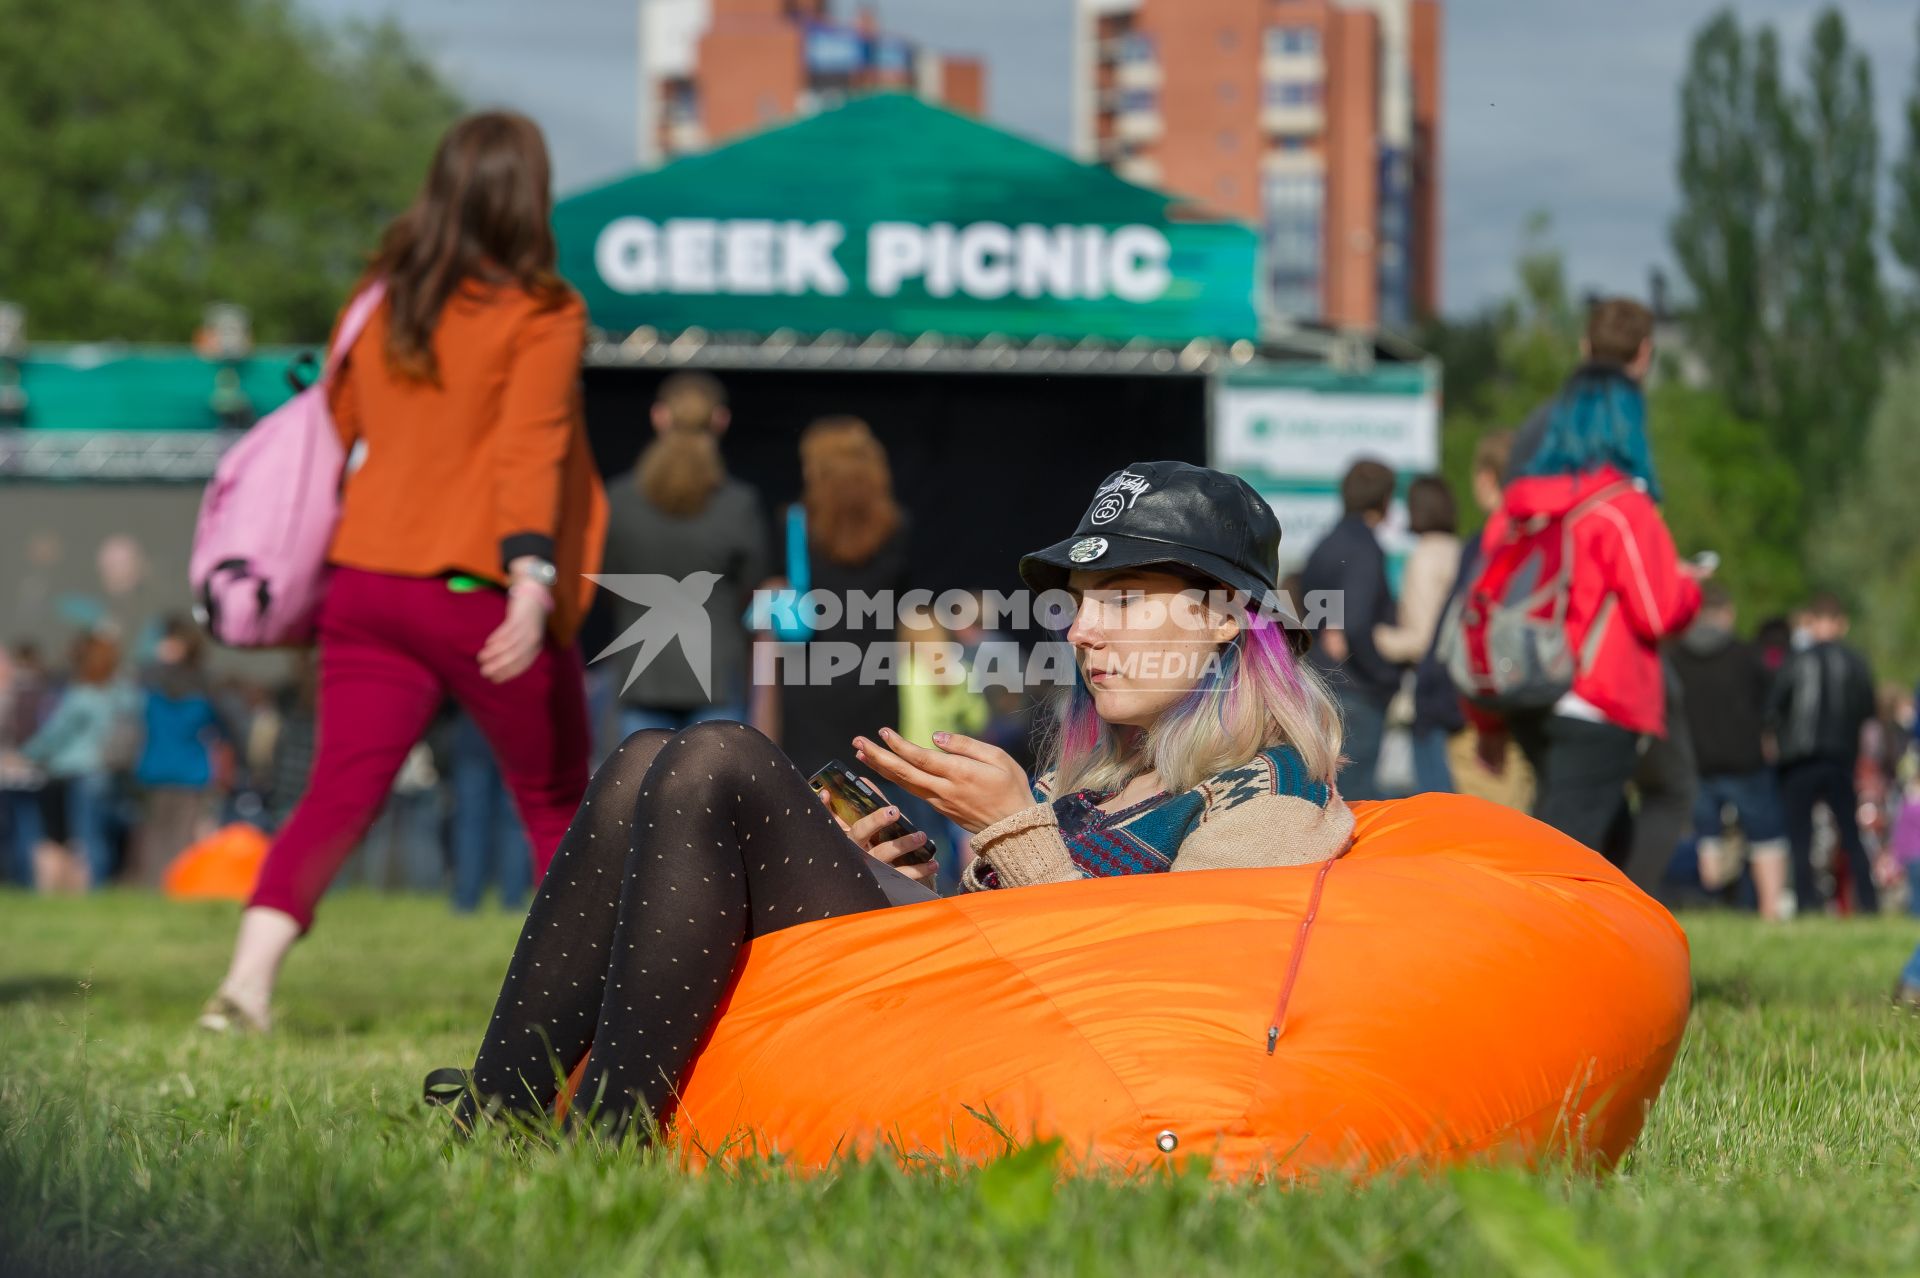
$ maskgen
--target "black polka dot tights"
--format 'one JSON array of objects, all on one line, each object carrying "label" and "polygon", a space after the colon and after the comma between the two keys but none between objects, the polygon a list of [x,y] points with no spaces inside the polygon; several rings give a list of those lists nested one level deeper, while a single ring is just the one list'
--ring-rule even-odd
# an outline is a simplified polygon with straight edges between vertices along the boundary
[{"label": "black polka dot tights", "polygon": [[[596,774],[529,911],[473,1069],[473,1090],[488,1102],[534,1115],[550,1109],[563,1076],[588,1057],[573,1112],[592,1111],[615,1132],[642,1109],[664,1123],[679,1086],[727,992],[743,942],[798,923],[882,908],[889,903],[857,847],[834,822],[794,766],[766,737],[742,723],[699,723],[680,732],[644,731],[629,737]],[[461,1117],[471,1121],[474,1101],[468,1098]]]}]

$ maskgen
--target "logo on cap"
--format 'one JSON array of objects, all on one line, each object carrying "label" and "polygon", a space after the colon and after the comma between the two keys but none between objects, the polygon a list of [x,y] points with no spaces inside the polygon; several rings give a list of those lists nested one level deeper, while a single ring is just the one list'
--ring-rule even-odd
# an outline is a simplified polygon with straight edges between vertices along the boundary
[{"label": "logo on cap", "polygon": [[1068,553],[1068,558],[1075,563],[1085,563],[1096,559],[1105,554],[1110,546],[1106,538],[1094,536],[1081,539],[1072,546]]},{"label": "logo on cap", "polygon": [[1095,502],[1089,516],[1091,524],[1102,525],[1108,523],[1133,506],[1138,497],[1149,490],[1150,482],[1147,477],[1135,474],[1130,471],[1123,471],[1103,484],[1096,492]]}]

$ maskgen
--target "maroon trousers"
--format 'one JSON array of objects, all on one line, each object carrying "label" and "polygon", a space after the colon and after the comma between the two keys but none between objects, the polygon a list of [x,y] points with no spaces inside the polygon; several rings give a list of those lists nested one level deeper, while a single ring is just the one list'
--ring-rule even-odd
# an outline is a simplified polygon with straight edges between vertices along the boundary
[{"label": "maroon trousers", "polygon": [[582,663],[577,650],[549,642],[527,671],[499,685],[480,674],[477,654],[506,614],[505,595],[491,589],[455,594],[442,579],[404,577],[338,567],[331,572],[318,624],[319,676],[315,760],[307,790],[272,844],[249,905],[278,909],[309,929],[316,903],[379,812],[408,753],[425,732],[447,695],[469,712],[489,742],[528,832],[536,884],[543,875],[586,790],[590,747]]}]

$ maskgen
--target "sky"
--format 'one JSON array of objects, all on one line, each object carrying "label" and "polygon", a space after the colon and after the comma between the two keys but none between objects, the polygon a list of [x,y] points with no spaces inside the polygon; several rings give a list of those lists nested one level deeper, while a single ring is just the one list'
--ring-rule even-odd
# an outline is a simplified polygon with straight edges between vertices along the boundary
[{"label": "sky", "polygon": [[[1510,293],[1522,227],[1532,212],[1548,212],[1575,288],[1644,293],[1650,269],[1671,268],[1665,230],[1674,211],[1679,87],[1693,33],[1722,5],[1703,0],[1448,0],[1443,77],[1443,308],[1452,315],[1470,311]],[[469,102],[520,108],[544,125],[554,154],[557,184],[562,193],[625,173],[634,164],[638,4],[632,0],[320,0],[299,0],[305,9],[329,21],[395,17]],[[881,25],[944,51],[979,54],[988,61],[988,116],[995,123],[1063,148],[1069,144],[1070,0],[877,0]],[[1917,11],[1911,0],[1850,0],[1840,5],[1855,42],[1871,53],[1882,135],[1888,151],[1901,140],[1901,104],[1914,77]],[[1806,0],[1741,0],[1733,6],[1745,25],[1773,22],[1796,65],[1820,5]]]}]

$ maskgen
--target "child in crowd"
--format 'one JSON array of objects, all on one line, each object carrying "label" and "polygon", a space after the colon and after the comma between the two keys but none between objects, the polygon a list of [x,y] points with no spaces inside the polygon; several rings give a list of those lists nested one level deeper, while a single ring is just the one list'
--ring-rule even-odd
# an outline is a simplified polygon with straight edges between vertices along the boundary
[{"label": "child in crowd", "polygon": [[47,780],[38,792],[42,837],[33,854],[35,883],[42,891],[81,891],[106,884],[114,869],[110,835],[112,778],[115,768],[131,761],[114,757],[127,751],[126,732],[139,707],[132,690],[119,679],[120,647],[113,637],[103,632],[88,632],[74,642],[69,681],[45,723],[19,749],[18,758],[39,769]]},{"label": "child in crowd", "polygon": [[140,788],[140,819],[131,844],[127,878],[143,886],[157,887],[168,865],[189,845],[213,831],[213,744],[233,737],[216,708],[202,666],[203,642],[198,628],[183,615],[166,618],[140,695],[144,729],[141,749],[134,773]]},{"label": "child in crowd", "polygon": [[[955,733],[979,738],[988,724],[989,708],[985,695],[969,687],[970,668],[958,639],[928,612],[923,610],[899,623],[900,642],[908,645],[900,690],[900,733],[915,743],[932,743],[936,733]],[[938,848],[939,880],[942,891],[957,888],[962,867],[959,855],[964,833],[943,817],[929,803],[903,788],[888,786],[889,795],[916,826],[933,838]]]},{"label": "child in crowd", "polygon": [[1892,857],[1904,875],[1908,892],[1907,907],[1910,915],[1920,917],[1920,762],[1911,753],[1902,760],[1900,798],[1890,843]]}]

